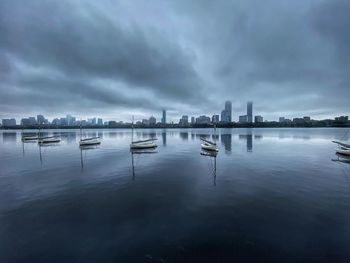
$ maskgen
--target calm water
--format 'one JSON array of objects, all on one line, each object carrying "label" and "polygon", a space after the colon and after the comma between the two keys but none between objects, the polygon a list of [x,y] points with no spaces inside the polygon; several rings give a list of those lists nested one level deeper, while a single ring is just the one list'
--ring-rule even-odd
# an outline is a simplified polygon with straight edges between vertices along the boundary
[{"label": "calm water", "polygon": [[199,136],[210,136],[211,129],[175,129],[137,130],[133,136],[137,138],[157,137],[159,146],[155,153],[130,153],[129,147],[131,130],[86,130],[85,135],[102,137],[102,144],[96,148],[80,150],[78,144],[79,130],[52,130],[47,133],[61,135],[62,141],[58,144],[40,147],[36,143],[21,143],[21,131],[0,131],[0,262],[237,262],[241,261],[290,262],[350,262],[350,161],[336,156],[333,139],[343,139],[346,129],[219,129],[217,139],[220,151],[216,158],[201,155]]}]

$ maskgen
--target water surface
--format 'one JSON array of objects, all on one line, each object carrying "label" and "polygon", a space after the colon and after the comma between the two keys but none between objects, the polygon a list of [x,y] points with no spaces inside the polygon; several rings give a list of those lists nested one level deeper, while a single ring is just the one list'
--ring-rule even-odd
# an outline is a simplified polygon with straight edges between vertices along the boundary
[{"label": "water surface", "polygon": [[[211,129],[153,129],[135,130],[134,139],[157,137],[158,149],[151,153],[130,153],[131,130],[85,130],[82,136],[100,136],[103,143],[99,146],[80,150],[78,143],[80,136],[78,130],[46,130],[47,135],[58,135],[62,139],[61,143],[39,147],[36,142],[21,143],[21,131],[0,131],[0,262],[235,262],[239,261],[292,262],[350,262],[350,161],[335,155],[335,146],[330,140],[350,140],[344,129],[218,129],[217,136],[213,138]],[[200,136],[217,140],[220,150],[216,157],[201,155]],[[34,131],[23,131],[28,134]]]}]

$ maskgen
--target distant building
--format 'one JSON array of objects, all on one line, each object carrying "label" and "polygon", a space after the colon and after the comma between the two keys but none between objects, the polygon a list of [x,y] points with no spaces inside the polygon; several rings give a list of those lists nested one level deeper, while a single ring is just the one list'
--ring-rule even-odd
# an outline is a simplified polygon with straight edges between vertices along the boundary
[{"label": "distant building", "polygon": [[188,124],[188,117],[189,116],[185,115],[181,117],[179,121],[179,125],[182,126],[188,126],[189,122]]},{"label": "distant building", "polygon": [[60,124],[60,120],[57,118],[56,118],[52,120],[52,125],[54,125],[59,126]]},{"label": "distant building", "polygon": [[20,122],[21,125],[24,126],[30,126],[30,123],[29,118],[22,118]]},{"label": "distant building", "polygon": [[248,116],[246,115],[242,115],[240,116],[239,117],[239,123],[247,123],[248,121]]},{"label": "distant building", "polygon": [[63,126],[67,126],[68,125],[67,120],[66,118],[62,117],[60,119],[60,125]]},{"label": "distant building", "polygon": [[196,118],[196,124],[210,124],[211,122],[211,121],[210,117],[203,115]]},{"label": "distant building", "polygon": [[280,123],[284,123],[285,121],[285,117],[279,117],[279,121]]},{"label": "distant building", "polygon": [[338,122],[348,122],[348,116],[342,116],[338,117],[335,117],[335,121]]},{"label": "distant building", "polygon": [[102,126],[103,124],[103,119],[102,118],[98,118],[97,121],[97,125]]},{"label": "distant building", "polygon": [[162,117],[161,122],[162,124],[166,124],[166,110],[163,110],[162,113]]},{"label": "distant building", "polygon": [[37,123],[36,118],[34,117],[30,117],[28,118],[29,122],[29,125],[36,125]]},{"label": "distant building", "polygon": [[247,121],[248,123],[252,123],[253,121],[253,102],[247,102]]},{"label": "distant building", "polygon": [[225,108],[221,113],[221,121],[224,122],[229,123],[227,122],[232,122],[232,102],[230,101],[226,101],[225,104]]},{"label": "distant building", "polygon": [[92,117],[92,123],[90,124],[95,125],[97,124],[97,120],[95,116],[93,119]]},{"label": "distant building", "polygon": [[43,115],[37,115],[37,124],[41,125],[46,124],[47,124],[47,121]]},{"label": "distant building", "polygon": [[2,124],[4,127],[9,126],[15,126],[16,124],[16,120],[13,118],[9,119],[2,119]]},{"label": "distant building", "polygon": [[149,125],[149,120],[147,119],[143,119],[142,122],[143,125]]},{"label": "distant building", "polygon": [[254,119],[255,123],[262,123],[263,121],[263,117],[259,115],[255,116],[255,121]]},{"label": "distant building", "polygon": [[219,115],[213,115],[212,118],[212,123],[219,123]]},{"label": "distant building", "polygon": [[156,125],[156,118],[153,116],[152,115],[149,119],[149,125]]},{"label": "distant building", "polygon": [[304,122],[308,123],[311,122],[311,118],[309,116],[305,116],[303,117],[304,121]]},{"label": "distant building", "polygon": [[191,123],[192,125],[195,124],[195,117],[191,117]]}]

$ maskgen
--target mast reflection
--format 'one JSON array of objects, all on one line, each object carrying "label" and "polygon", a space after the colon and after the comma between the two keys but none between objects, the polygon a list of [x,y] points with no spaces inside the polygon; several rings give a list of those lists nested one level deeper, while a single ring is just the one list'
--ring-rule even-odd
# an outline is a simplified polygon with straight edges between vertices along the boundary
[{"label": "mast reflection", "polygon": [[207,157],[212,158],[214,159],[212,171],[213,177],[213,185],[216,186],[216,173],[217,169],[216,160],[218,152],[214,151],[209,151],[202,149],[200,153],[202,156],[206,156]]},{"label": "mast reflection", "polygon": [[134,155],[140,156],[144,154],[153,154],[157,153],[157,152],[156,148],[151,148],[147,149],[130,149],[132,165],[132,172],[133,180],[135,180],[135,164]]},{"label": "mast reflection", "polygon": [[84,164],[83,151],[98,149],[99,147],[99,145],[82,145],[78,147],[80,148],[80,153],[81,167],[82,172],[84,168]]}]

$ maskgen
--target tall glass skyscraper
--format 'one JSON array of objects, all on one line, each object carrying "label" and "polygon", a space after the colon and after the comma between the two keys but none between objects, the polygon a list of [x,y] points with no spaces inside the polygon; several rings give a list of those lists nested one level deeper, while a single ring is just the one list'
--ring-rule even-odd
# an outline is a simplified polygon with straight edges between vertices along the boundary
[{"label": "tall glass skyscraper", "polygon": [[232,102],[230,101],[226,101],[225,104],[225,108],[221,113],[221,121],[224,122],[232,122]]},{"label": "tall glass skyscraper", "polygon": [[253,102],[247,102],[247,117],[248,123],[252,123],[253,121]]},{"label": "tall glass skyscraper", "polygon": [[161,122],[162,124],[166,124],[166,110],[163,110],[162,113],[162,118]]}]

